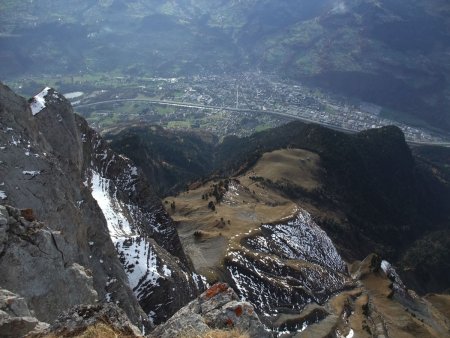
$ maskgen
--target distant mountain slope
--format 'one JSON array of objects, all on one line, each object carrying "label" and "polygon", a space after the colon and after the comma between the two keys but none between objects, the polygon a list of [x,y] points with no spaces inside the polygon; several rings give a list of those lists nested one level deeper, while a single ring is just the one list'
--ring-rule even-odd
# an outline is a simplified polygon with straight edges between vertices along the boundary
[{"label": "distant mountain slope", "polygon": [[210,173],[213,168],[211,159],[214,153],[214,147],[217,142],[216,137],[206,133],[202,134],[193,132],[179,131],[173,132],[154,125],[125,128],[115,132],[110,132],[104,137],[110,142],[110,146],[117,152],[127,154],[136,164],[142,168],[158,194],[163,195],[185,189],[186,184]]},{"label": "distant mountain slope", "polygon": [[183,75],[210,72],[218,74],[223,72],[234,73],[246,70],[260,69],[307,82],[311,84],[386,107],[385,114],[394,114],[401,119],[413,117],[445,130],[450,127],[450,118],[447,112],[450,106],[449,90],[450,66],[447,56],[450,50],[450,10],[447,0],[420,1],[384,0],[327,0],[315,1],[303,0],[223,1],[219,0],[137,1],[112,0],[97,2],[82,0],[71,3],[47,0],[27,3],[10,1],[0,4],[0,76],[7,77],[27,74],[117,71],[130,75],[143,74]]},{"label": "distant mountain slope", "polygon": [[448,127],[450,122],[449,117],[444,111],[449,107],[448,87],[450,66],[444,56],[449,50],[450,33],[449,6],[441,1],[397,1],[341,1],[342,6],[313,20],[297,23],[289,28],[288,32],[281,32],[269,38],[262,48],[268,65],[280,67],[286,74],[303,79],[308,79],[312,83],[352,97],[357,97],[401,112],[405,112],[436,125],[442,124]]},{"label": "distant mountain slope", "polygon": [[[290,183],[260,178],[266,187],[301,205],[306,204],[320,226],[325,229],[346,259],[361,258],[373,251],[380,252],[393,261],[399,261],[414,242],[436,231],[447,231],[449,227],[450,184],[447,178],[439,173],[441,169],[435,165],[413,156],[400,130],[395,127],[386,127],[367,131],[352,135],[339,132],[315,125],[310,125],[299,122],[293,122],[284,126],[258,133],[246,138],[229,137],[212,149],[208,148],[208,153],[195,155],[204,159],[203,168],[214,168],[208,173],[193,172],[191,177],[181,181],[186,185],[210,176],[228,178],[244,173],[256,163],[264,153],[283,148],[302,148],[316,153],[320,158],[320,169],[317,173],[320,185],[310,191],[290,179]],[[139,153],[145,153],[147,140],[158,138],[166,143],[164,149],[179,149],[170,154],[163,152],[159,155],[157,148],[151,148],[155,157],[186,153],[192,149],[188,142],[183,152],[183,144],[176,141],[171,147],[170,140],[155,133],[150,137],[151,130],[148,126],[146,135],[138,132],[135,136],[142,148]],[[436,273],[440,281],[429,284],[425,281],[416,286],[416,290],[445,290],[447,276]],[[443,265],[447,254],[445,248],[438,256],[440,261],[433,264],[433,272]],[[143,170],[151,174],[150,180],[158,181],[158,173],[151,168],[153,164],[147,163],[150,169]],[[127,135],[129,139],[133,134],[131,129]],[[112,145],[119,144],[113,138]],[[193,190],[200,184],[192,184]],[[172,162],[168,161],[167,166],[171,168]],[[199,146],[196,151],[207,148]],[[121,148],[127,154],[127,148]]]},{"label": "distant mountain slope", "polygon": [[[346,233],[351,237],[358,234],[368,237],[378,243],[386,245],[385,249],[394,254],[404,245],[421,234],[443,226],[448,227],[449,184],[434,176],[430,168],[426,168],[413,158],[400,130],[394,127],[387,127],[368,131],[353,135],[349,135],[312,125],[306,125],[294,122],[284,126],[243,139],[231,138],[225,140],[217,157],[219,163],[223,161],[228,164],[228,168],[239,168],[244,163],[252,164],[264,152],[288,146],[308,149],[320,155],[325,174],[323,178],[325,186],[312,197],[316,205],[330,207],[335,210],[345,210],[348,223],[353,224],[350,229],[345,230],[346,226],[340,226],[333,231]],[[294,198],[302,198],[311,199],[309,195],[295,190],[289,194]]]}]

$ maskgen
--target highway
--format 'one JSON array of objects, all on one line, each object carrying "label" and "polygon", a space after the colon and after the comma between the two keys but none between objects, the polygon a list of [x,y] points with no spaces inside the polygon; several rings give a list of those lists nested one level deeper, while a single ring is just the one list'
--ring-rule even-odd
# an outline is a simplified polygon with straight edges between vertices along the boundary
[{"label": "highway", "polygon": [[[113,99],[111,100],[107,100],[83,104],[74,104],[73,108],[82,108],[104,104],[126,102],[143,102],[160,105],[179,107],[200,109],[213,110],[221,110],[235,112],[239,112],[260,113],[276,115],[298,120],[309,123],[319,124],[331,129],[348,133],[357,133],[358,131],[352,129],[341,127],[300,116],[277,111],[248,109],[232,107],[222,107],[205,105],[194,103],[190,103],[168,100],[146,99]],[[406,142],[411,145],[432,145],[437,146],[450,147],[450,142],[432,142],[408,141]]]}]

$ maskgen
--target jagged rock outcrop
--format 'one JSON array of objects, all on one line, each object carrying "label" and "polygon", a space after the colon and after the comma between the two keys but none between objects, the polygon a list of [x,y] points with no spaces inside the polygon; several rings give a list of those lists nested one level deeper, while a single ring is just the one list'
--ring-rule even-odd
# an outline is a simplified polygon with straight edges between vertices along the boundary
[{"label": "jagged rock outcrop", "polygon": [[156,337],[167,338],[189,336],[197,336],[205,333],[212,329],[225,329],[236,328],[243,332],[248,334],[250,338],[263,338],[272,336],[264,328],[251,304],[247,302],[240,301],[236,293],[226,283],[217,283],[207,290],[199,297],[184,307],[165,323],[157,327],[150,335],[150,337]]},{"label": "jagged rock outcrop", "polygon": [[0,215],[1,231],[0,244],[1,248],[0,271],[5,272],[0,275],[0,285],[9,290],[21,290],[20,295],[26,299],[39,318],[45,321],[49,321],[56,317],[61,310],[77,303],[96,303],[98,295],[94,288],[92,274],[85,267],[75,262],[67,261],[65,254],[69,245],[59,231],[53,231],[38,221],[29,221],[22,217],[23,211],[7,206],[0,205]]},{"label": "jagged rock outcrop", "polygon": [[[111,303],[106,304],[90,305],[79,305],[72,308],[60,315],[54,323],[42,332],[35,334],[30,334],[27,338],[38,338],[48,335],[60,337],[72,337],[83,334],[89,329],[99,330],[107,328],[108,333],[113,334],[117,334],[123,337],[142,337],[142,332],[130,322],[123,310],[116,305]],[[102,326],[100,328],[96,327],[98,325]]]},{"label": "jagged rock outcrop", "polygon": [[[165,319],[194,297],[202,286],[201,278],[193,273],[189,263],[184,255],[174,226],[138,169],[127,159],[112,152],[96,132],[90,129],[84,120],[74,114],[68,101],[51,88],[46,88],[28,102],[0,83],[0,204],[8,204],[20,209],[32,209],[34,218],[40,221],[31,224],[18,216],[12,224],[2,224],[1,236],[5,239],[0,257],[0,285],[22,296],[39,320],[51,322],[59,313],[75,305],[100,301],[113,302],[123,308],[132,322],[140,327],[149,318],[157,323]],[[11,264],[22,267],[11,274]],[[12,240],[20,244],[11,246]],[[17,235],[11,228],[19,229]]]},{"label": "jagged rock outcrop", "polygon": [[262,312],[269,316],[281,312],[299,311],[312,301],[322,305],[331,295],[352,285],[352,281],[348,275],[346,265],[336,250],[332,242],[325,232],[317,226],[308,213],[302,209],[293,220],[276,224],[262,224],[259,232],[248,236],[241,241],[243,250],[230,250],[227,254],[225,264],[241,297],[251,301]]},{"label": "jagged rock outcrop", "polygon": [[45,330],[50,326],[48,324],[37,320],[30,311],[25,300],[18,295],[4,289],[0,289],[0,337],[9,338],[20,337],[32,331],[36,332]]}]

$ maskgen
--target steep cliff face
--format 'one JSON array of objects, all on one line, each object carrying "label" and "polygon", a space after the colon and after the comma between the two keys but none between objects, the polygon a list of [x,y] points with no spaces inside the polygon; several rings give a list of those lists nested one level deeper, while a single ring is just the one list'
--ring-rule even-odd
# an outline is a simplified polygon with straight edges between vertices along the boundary
[{"label": "steep cliff face", "polygon": [[241,296],[250,301],[262,312],[269,316],[279,313],[303,310],[307,304],[314,302],[322,305],[333,294],[351,286],[352,282],[347,273],[346,265],[336,250],[332,242],[325,232],[316,225],[309,214],[302,210],[293,220],[283,223],[269,225],[264,223],[258,231],[240,240],[244,249],[228,251],[226,258],[226,266]]},{"label": "steep cliff face", "polygon": [[156,197],[138,168],[129,159],[114,153],[95,131],[89,128],[85,120],[78,116],[78,121],[84,142],[84,153],[86,157],[84,165],[85,179],[84,184],[92,189],[92,196],[97,202],[106,220],[110,236],[128,276],[130,286],[150,320],[156,323],[166,320],[178,309],[196,296],[198,291],[204,287],[200,276],[194,273],[183,251],[179,238],[172,220],[167,214],[161,203]]},{"label": "steep cliff face", "polygon": [[140,324],[148,318],[157,322],[166,318],[196,295],[202,284],[200,278],[192,273],[189,263],[184,255],[174,226],[137,168],[126,158],[114,154],[94,131],[80,118],[73,114],[69,101],[52,89],[46,88],[28,102],[0,83],[0,203],[23,209],[33,209],[23,216],[17,215],[16,222],[39,220],[43,227],[30,237],[14,234],[2,224],[2,230],[7,236],[1,247],[0,260],[0,286],[23,297],[38,320],[51,321],[61,312],[74,305],[99,301],[114,302],[123,308],[134,324]]}]

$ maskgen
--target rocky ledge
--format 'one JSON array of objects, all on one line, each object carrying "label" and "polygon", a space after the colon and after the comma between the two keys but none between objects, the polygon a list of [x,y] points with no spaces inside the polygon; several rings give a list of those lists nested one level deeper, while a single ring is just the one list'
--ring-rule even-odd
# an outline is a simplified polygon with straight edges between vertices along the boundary
[{"label": "rocky ledge", "polygon": [[33,314],[29,309],[25,300],[25,299],[5,289],[0,289],[0,337],[7,338],[20,337],[32,331],[40,331],[48,328],[49,324],[41,322],[35,318]]},{"label": "rocky ledge", "polygon": [[57,320],[48,328],[38,333],[32,333],[26,336],[29,338],[56,337],[71,337],[84,336],[89,337],[93,336],[97,337],[101,336],[138,337],[142,337],[141,331],[131,323],[123,310],[116,305],[111,303],[103,303],[105,304],[87,305],[80,305],[76,306],[59,316]]},{"label": "rocky ledge", "polygon": [[[38,322],[27,308],[26,303],[22,298],[5,290],[0,290],[0,337],[10,337],[25,336],[29,338],[69,337],[142,337],[146,335],[145,328],[138,328],[131,323],[124,311],[115,304],[109,303],[90,305],[78,305],[60,315],[52,325]],[[236,293],[226,283],[216,283],[197,298],[181,309],[170,319],[165,323],[158,326],[145,337],[152,338],[203,337],[269,338],[273,336],[264,327],[251,303],[240,301]]]},{"label": "rocky ledge", "polygon": [[252,338],[260,338],[271,337],[270,333],[266,331],[251,303],[240,301],[236,293],[225,283],[217,283],[203,293],[196,299],[181,309],[170,319],[165,323],[159,326],[151,333],[150,337],[153,338],[159,337],[163,338],[184,337],[188,336],[193,337],[201,336],[209,331],[213,329],[225,330],[236,329]]}]

